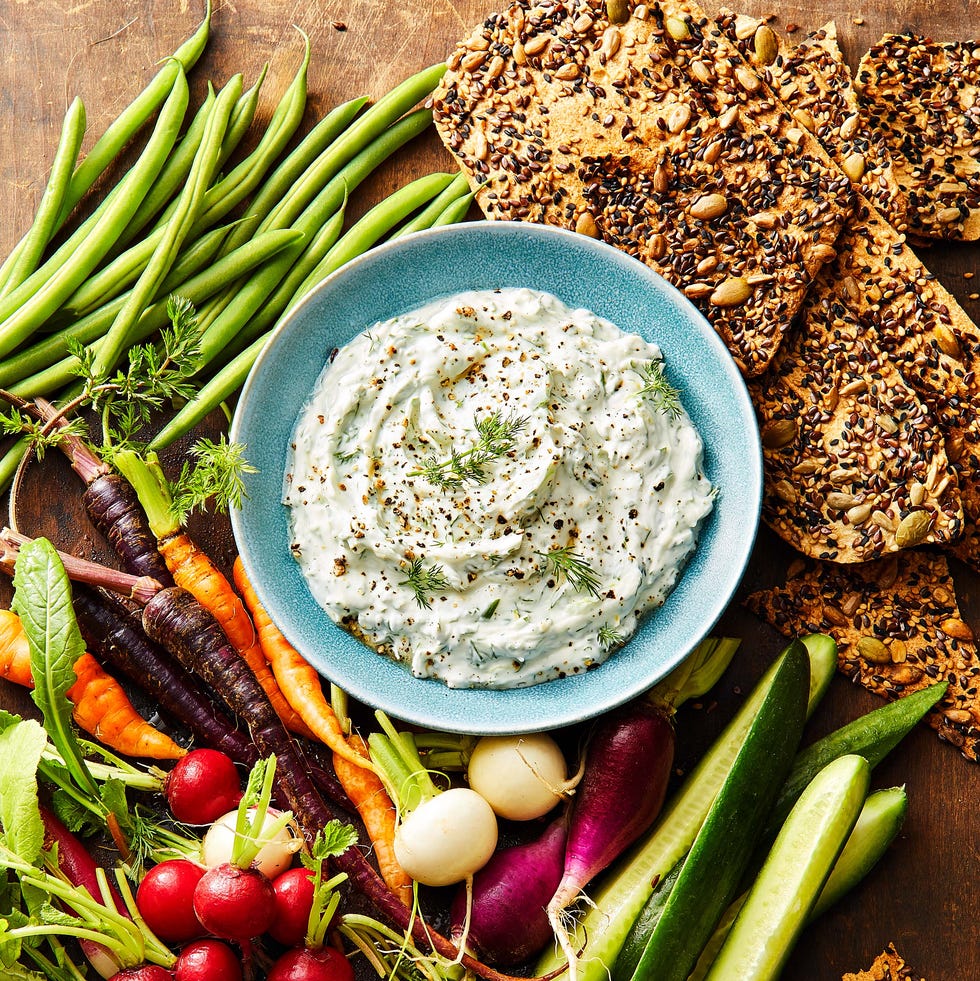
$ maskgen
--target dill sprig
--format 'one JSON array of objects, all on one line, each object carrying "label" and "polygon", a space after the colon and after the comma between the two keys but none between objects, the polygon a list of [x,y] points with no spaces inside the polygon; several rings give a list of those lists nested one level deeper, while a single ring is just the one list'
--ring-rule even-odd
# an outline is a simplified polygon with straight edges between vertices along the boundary
[{"label": "dill sprig", "polygon": [[8,410],[0,413],[0,435],[11,435],[26,436],[38,459],[42,460],[46,450],[57,445],[67,433],[83,437],[87,429],[81,419],[75,418],[63,421],[60,425],[49,427],[44,421],[36,419],[17,408],[12,407]]},{"label": "dill sprig", "polygon": [[398,583],[399,586],[409,586],[414,593],[416,601],[421,608],[430,608],[431,604],[428,594],[438,590],[446,590],[450,588],[450,584],[443,574],[441,566],[435,563],[425,569],[423,559],[419,558],[412,561],[406,578]]},{"label": "dill sprig", "polygon": [[639,390],[639,395],[650,400],[655,410],[662,412],[672,421],[676,421],[680,416],[682,410],[679,395],[679,390],[671,385],[667,380],[665,366],[663,361],[650,361],[641,372],[646,384]]},{"label": "dill sprig", "polygon": [[129,350],[128,363],[112,376],[95,372],[95,351],[73,340],[69,342],[69,350],[79,361],[74,370],[84,381],[82,392],[72,402],[72,407],[88,405],[102,417],[105,444],[128,445],[134,441],[136,433],[151,422],[152,414],[174,400],[191,398],[198,388],[193,380],[200,357],[201,332],[192,302],[172,294],[167,301],[167,312],[172,326],[162,329],[159,343],[134,344]]},{"label": "dill sprig", "polygon": [[511,414],[505,418],[497,411],[487,416],[474,419],[479,439],[471,449],[460,452],[453,450],[448,459],[440,461],[433,456],[424,459],[420,468],[407,476],[424,476],[429,482],[442,487],[457,485],[465,482],[484,483],[489,477],[487,470],[489,464],[505,455],[514,448],[518,434],[525,429],[530,417]]},{"label": "dill sprig", "polygon": [[546,552],[536,552],[536,554],[545,559],[549,573],[561,581],[566,581],[577,591],[585,591],[596,597],[600,595],[600,580],[598,575],[589,563],[569,546],[553,548]]},{"label": "dill sprig", "polygon": [[193,510],[206,511],[210,501],[217,511],[224,512],[230,507],[240,507],[244,494],[244,475],[258,471],[244,458],[245,448],[241,443],[228,443],[223,434],[217,442],[202,438],[193,445],[189,452],[195,458],[193,463],[185,461],[176,480],[171,483],[172,501],[170,511],[181,525]]},{"label": "dill sprig", "polygon": [[607,624],[604,624],[599,627],[597,634],[598,643],[604,652],[616,647],[620,646],[625,642],[625,638],[623,634]]}]

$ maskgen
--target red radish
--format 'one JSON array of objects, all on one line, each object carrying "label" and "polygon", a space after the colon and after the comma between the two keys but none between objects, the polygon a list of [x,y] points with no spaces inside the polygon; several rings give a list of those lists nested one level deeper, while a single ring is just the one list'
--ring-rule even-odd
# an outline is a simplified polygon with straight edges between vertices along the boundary
[{"label": "red radish", "polygon": [[567,834],[567,821],[563,816],[549,825],[537,840],[498,851],[473,877],[470,922],[466,931],[467,890],[460,887],[451,909],[451,938],[458,943],[464,943],[481,958],[491,963],[508,966],[521,963],[544,948],[554,938],[546,909],[562,878]]},{"label": "red radish", "polygon": [[174,981],[173,973],[157,965],[143,965],[138,967],[124,969],[111,976],[110,981]]},{"label": "red radish", "polygon": [[[102,896],[97,874],[98,866],[86,848],[53,813],[40,804],[39,809],[44,826],[44,847],[50,851],[56,847],[59,870],[72,885],[84,888],[95,899],[102,903]],[[81,949],[92,966],[104,978],[109,978],[119,971],[120,964],[116,956],[104,946],[84,937],[80,942]],[[116,910],[124,916],[129,916],[122,898],[110,881],[109,888]]]},{"label": "red radish", "polygon": [[548,906],[548,916],[557,939],[568,959],[570,980],[575,981],[577,960],[568,936],[560,921],[562,912],[575,901],[586,884],[609,865],[653,823],[663,804],[672,767],[675,743],[673,725],[661,710],[645,700],[636,700],[603,717],[589,742],[585,771],[576,793],[568,835],[563,876]]},{"label": "red radish", "polygon": [[315,874],[308,868],[295,868],[282,873],[273,880],[273,888],[275,895],[275,918],[267,932],[273,939],[287,947],[300,947],[306,938],[310,916],[314,901],[315,885]]},{"label": "red radish", "polygon": [[179,955],[176,965],[176,981],[242,981],[243,971],[240,958],[233,949],[221,941],[210,939],[202,939],[187,945]]},{"label": "red radish", "polygon": [[341,951],[329,946],[294,949],[288,951],[279,958],[268,972],[266,981],[354,981],[354,974],[348,959]]},{"label": "red radish", "polygon": [[171,943],[183,943],[201,935],[203,929],[193,910],[193,895],[195,887],[205,873],[204,868],[186,859],[172,859],[161,862],[146,873],[139,885],[136,895],[137,908],[152,932],[165,941]]},{"label": "red radish", "polygon": [[198,918],[207,931],[219,937],[235,941],[245,942],[264,933],[271,924],[275,914],[275,903],[271,880],[256,870],[243,868],[228,862],[207,871],[195,888],[193,896],[193,908]]},{"label": "red radish", "polygon": [[165,794],[172,813],[177,820],[190,824],[207,824],[236,807],[242,795],[240,778],[234,763],[225,753],[210,749],[195,749],[178,762],[165,781]]}]

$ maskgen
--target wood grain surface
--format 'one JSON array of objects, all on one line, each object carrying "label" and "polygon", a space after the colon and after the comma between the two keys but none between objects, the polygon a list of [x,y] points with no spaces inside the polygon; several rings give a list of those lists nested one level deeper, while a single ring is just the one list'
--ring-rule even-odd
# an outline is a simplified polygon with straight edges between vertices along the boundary
[{"label": "wood grain surface", "polygon": [[[907,785],[911,811],[899,839],[867,883],[805,932],[783,977],[797,981],[828,981],[867,966],[889,941],[895,943],[918,977],[934,981],[980,981],[980,771],[923,727],[874,773],[874,786]],[[199,0],[50,0],[43,4],[19,0],[0,0],[0,255],[5,255],[26,229],[43,190],[65,109],[74,96],[82,96],[88,115],[86,149],[155,72],[155,64],[195,28],[203,11]],[[336,103],[359,94],[377,97],[408,74],[449,56],[457,39],[496,8],[494,0],[402,0],[397,4],[364,0],[224,0],[215,11],[211,43],[192,76],[192,91],[198,100],[209,79],[218,85],[239,70],[249,85],[266,61],[270,67],[257,122],[266,119],[303,55],[300,28],[312,39],[308,125]],[[746,2],[742,12],[774,16],[777,30],[797,26],[796,38],[835,17],[845,54],[852,64],[886,31],[917,31],[942,39],[967,38],[980,31],[977,0],[925,4],[914,0],[856,0]],[[708,703],[680,715],[680,769],[688,768],[784,641],[734,602],[718,629],[744,638],[742,651]],[[60,461],[50,460],[32,474],[18,503],[21,520],[86,554],[102,552],[98,536],[78,513],[76,487]],[[431,132],[410,145],[358,192],[353,203],[355,213],[408,179],[453,163]],[[978,264],[979,247],[945,246],[921,252],[925,262],[976,319],[980,304],[969,296],[980,287],[970,276]],[[814,724],[814,732],[824,731],[874,706],[877,700],[838,677]],[[773,535],[763,529],[741,592],[779,581],[792,555]],[[980,627],[980,578],[957,564],[954,569],[964,614],[975,629]],[[226,562],[233,548],[226,525],[211,520],[199,528]],[[22,693],[0,683],[0,705],[28,711],[31,705]],[[9,599],[9,583],[0,580],[0,601]]]}]

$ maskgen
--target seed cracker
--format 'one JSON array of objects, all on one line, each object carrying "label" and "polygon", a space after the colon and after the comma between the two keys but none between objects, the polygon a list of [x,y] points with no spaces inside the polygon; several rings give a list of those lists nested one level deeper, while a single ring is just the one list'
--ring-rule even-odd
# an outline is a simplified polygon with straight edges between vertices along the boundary
[{"label": "seed cracker", "polygon": [[[894,944],[889,944],[887,949],[877,957],[872,965],[866,970],[855,973],[845,973],[842,977],[842,981],[916,981],[912,971],[898,953]],[[926,981],[920,977],[917,981]]]},{"label": "seed cracker", "polygon": [[866,198],[900,231],[905,229],[907,200],[895,176],[888,147],[883,136],[871,126],[854,89],[851,73],[837,42],[836,25],[831,21],[796,45],[791,45],[763,21],[723,10],[715,20],[741,53],[792,112],[796,122],[813,134]]},{"label": "seed cracker", "polygon": [[950,683],[945,697],[929,715],[929,722],[942,739],[958,747],[966,758],[976,762],[980,729],[980,663],[972,629],[962,620],[946,558],[940,553],[904,552],[886,559],[860,565],[845,566],[800,559],[791,565],[785,586],[753,592],[746,600],[746,606],[789,637],[809,632],[829,633],[838,643],[838,667],[844,674],[876,694],[892,699],[946,679]]},{"label": "seed cracker", "polygon": [[625,24],[611,24],[603,0],[516,1],[506,12],[493,15],[457,48],[433,103],[437,129],[468,175],[487,217],[548,222],[607,239],[633,252],[687,292],[713,322],[747,375],[760,374],[772,358],[816,271],[829,258],[850,204],[846,180],[819,155],[780,150],[754,120],[739,113],[740,85],[759,86],[755,74],[728,61],[726,39],[665,11],[663,5],[637,6]]},{"label": "seed cracker", "polygon": [[937,42],[917,36],[888,34],[862,57],[854,83],[873,125],[889,145],[898,181],[909,199],[908,230],[925,238],[973,241],[980,239],[980,42]]},{"label": "seed cracker", "polygon": [[[946,455],[955,470],[967,528],[980,525],[980,332],[954,298],[926,268],[894,229],[866,202],[860,199],[856,213],[838,245],[838,259],[818,277],[802,315],[807,331],[823,318],[828,305],[842,307],[860,326],[862,332],[874,337],[877,346],[928,408],[945,439]],[[976,568],[980,566],[975,537],[969,534],[957,548],[957,555]],[[937,491],[946,475],[942,467],[934,471],[932,490]],[[948,544],[955,544],[957,532],[944,537]]]}]

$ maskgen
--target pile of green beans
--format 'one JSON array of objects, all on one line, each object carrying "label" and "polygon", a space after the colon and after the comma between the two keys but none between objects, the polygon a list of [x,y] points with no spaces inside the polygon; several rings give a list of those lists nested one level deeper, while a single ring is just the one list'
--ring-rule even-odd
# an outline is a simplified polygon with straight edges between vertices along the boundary
[{"label": "pile of green beans", "polygon": [[[31,227],[0,266],[0,386],[26,398],[43,396],[54,402],[70,400],[80,389],[73,343],[85,347],[99,375],[107,378],[124,360],[129,346],[152,339],[167,323],[167,297],[177,292],[195,304],[202,333],[197,372],[200,390],[150,441],[155,450],[170,444],[237,392],[277,322],[321,279],[381,240],[464,219],[473,198],[462,174],[428,174],[394,191],[345,231],[348,198],[379,165],[431,125],[431,112],[416,108],[436,87],[445,67],[435,64],[404,81],[372,105],[362,97],[335,107],[286,153],[304,121],[311,48],[305,34],[303,62],[247,155],[236,163],[233,157],[252,126],[267,65],[249,90],[237,74],[217,90],[212,86],[191,114],[187,74],[199,59],[210,35],[210,1],[203,21],[78,164],[86,122],[84,106],[77,98],[67,111],[48,180]],[[67,220],[123,149],[155,115],[150,133],[132,165],[67,236],[60,234]],[[0,460],[0,489],[8,484],[25,449],[20,440]]]}]

